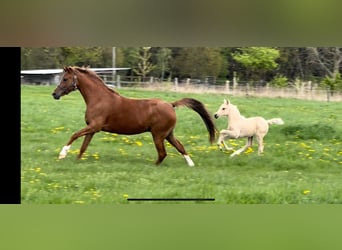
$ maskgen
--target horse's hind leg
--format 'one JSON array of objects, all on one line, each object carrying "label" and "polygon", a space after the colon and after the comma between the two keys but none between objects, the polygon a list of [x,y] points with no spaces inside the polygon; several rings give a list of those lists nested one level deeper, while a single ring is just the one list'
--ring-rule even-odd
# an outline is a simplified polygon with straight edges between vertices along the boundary
[{"label": "horse's hind leg", "polygon": [[232,157],[239,154],[243,152],[248,148],[252,146],[253,137],[248,137],[247,140],[247,142],[245,146],[236,151],[232,154],[229,156]]},{"label": "horse's hind leg", "polygon": [[172,131],[166,138],[169,143],[174,146],[177,150],[177,151],[181,153],[185,159],[188,165],[192,167],[193,166],[195,165],[191,158],[190,157],[187,153],[184,147],[180,141],[176,139]]},{"label": "horse's hind leg", "polygon": [[264,150],[263,137],[264,136],[259,136],[257,137],[258,145],[258,154],[260,155],[262,154]]},{"label": "horse's hind leg", "polygon": [[152,133],[154,143],[158,153],[158,158],[155,164],[158,165],[162,162],[167,155],[165,148],[164,142],[164,138],[162,137],[158,137],[153,134]]}]

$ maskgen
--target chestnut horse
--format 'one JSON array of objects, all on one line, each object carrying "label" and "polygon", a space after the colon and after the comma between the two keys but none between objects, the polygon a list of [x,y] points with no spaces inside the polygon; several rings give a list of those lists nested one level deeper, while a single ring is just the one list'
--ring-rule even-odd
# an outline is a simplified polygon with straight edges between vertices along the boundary
[{"label": "chestnut horse", "polygon": [[55,99],[59,99],[61,96],[66,95],[75,90],[79,90],[86,104],[85,121],[87,126],[72,135],[67,143],[60,152],[59,159],[65,158],[72,143],[81,136],[85,136],[84,140],[77,157],[79,160],[96,132],[103,131],[120,134],[132,135],[147,132],[151,132],[158,155],[158,158],[154,164],[159,165],[167,155],[164,143],[165,139],[181,153],[190,167],[195,165],[182,144],[174,135],[174,130],[176,123],[176,118],[175,107],[181,106],[185,106],[193,110],[199,114],[204,122],[208,131],[210,144],[215,141],[215,126],[210,114],[201,102],[192,98],[185,98],[170,103],[156,98],[150,99],[135,99],[122,96],[117,92],[107,86],[99,76],[93,71],[87,68],[73,67],[64,67],[61,81],[52,94]]},{"label": "chestnut horse", "polygon": [[234,139],[247,137],[247,144],[243,147],[233,153],[230,157],[237,155],[244,151],[248,148],[252,146],[253,137],[255,136],[257,140],[258,144],[258,153],[259,155],[263,153],[264,146],[263,143],[263,139],[267,134],[269,129],[269,125],[274,124],[282,125],[285,122],[280,118],[275,118],[267,120],[260,116],[247,118],[241,115],[237,107],[228,100],[224,99],[223,103],[214,115],[216,119],[222,116],[226,116],[229,117],[229,121],[227,129],[221,130],[217,142],[218,147],[222,150],[221,144],[223,144],[226,150],[231,150],[233,149],[227,146],[224,140],[230,138],[234,138]]}]

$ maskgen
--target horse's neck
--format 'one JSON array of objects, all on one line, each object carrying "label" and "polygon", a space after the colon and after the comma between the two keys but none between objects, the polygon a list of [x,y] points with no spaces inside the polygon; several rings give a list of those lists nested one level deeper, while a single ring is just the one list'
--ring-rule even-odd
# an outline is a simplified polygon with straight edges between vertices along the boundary
[{"label": "horse's neck", "polygon": [[235,109],[231,109],[233,110],[231,111],[229,116],[231,121],[236,121],[234,120],[238,121],[243,119],[247,119],[243,116],[242,116],[237,108],[233,108]]},{"label": "horse's neck", "polygon": [[107,87],[104,83],[100,82],[96,82],[100,80],[96,79],[88,79],[84,76],[81,77],[84,77],[79,79],[79,85],[77,86],[80,92],[84,99],[87,104],[92,102],[96,103],[103,99],[106,95],[118,95],[118,93],[113,91]]}]

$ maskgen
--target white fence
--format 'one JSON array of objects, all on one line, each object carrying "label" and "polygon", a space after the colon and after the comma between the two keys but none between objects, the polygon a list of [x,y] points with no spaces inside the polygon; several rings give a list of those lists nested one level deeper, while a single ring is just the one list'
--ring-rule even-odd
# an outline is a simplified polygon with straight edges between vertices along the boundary
[{"label": "white fence", "polygon": [[[266,84],[251,85],[247,82],[228,82],[230,81],[220,82],[210,77],[202,79],[185,79],[179,80],[176,78],[172,80],[162,81],[157,78],[151,77],[121,76],[117,74],[116,76],[105,74],[98,74],[106,83],[114,88],[142,88],[152,90],[197,93],[218,93],[236,96],[276,97],[287,98],[293,98],[309,100],[330,101],[342,101],[342,92],[336,92],[332,94],[329,90],[319,87],[317,83],[307,82],[297,82],[289,87],[285,87],[279,88],[275,87],[271,87]],[[22,82],[22,84],[31,84],[26,81]],[[47,85],[54,84],[51,82],[47,83]]]},{"label": "white fence", "polygon": [[288,87],[271,87],[267,85],[260,85],[252,86],[247,82],[236,82],[232,83],[228,81],[221,83],[217,82],[211,83],[194,79],[185,79],[180,81],[176,78],[172,81],[161,81],[157,78],[149,77],[143,79],[138,77],[122,77],[118,75],[115,81],[112,81],[105,77],[102,77],[106,83],[116,88],[123,88],[127,87],[141,88],[154,90],[182,92],[195,93],[218,93],[236,96],[247,96],[270,97],[293,98],[309,100],[332,101],[342,101],[342,92],[337,92],[331,93],[330,89],[324,89],[311,82],[298,82]]}]

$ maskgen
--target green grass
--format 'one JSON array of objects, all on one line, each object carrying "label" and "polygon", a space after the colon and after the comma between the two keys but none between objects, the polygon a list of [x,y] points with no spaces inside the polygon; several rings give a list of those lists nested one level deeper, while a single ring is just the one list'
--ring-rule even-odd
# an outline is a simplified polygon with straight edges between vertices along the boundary
[{"label": "green grass", "polygon": [[[76,140],[72,145],[68,155],[64,160],[58,160],[58,154],[73,133],[85,126],[84,119],[85,104],[79,92],[74,92],[56,101],[51,96],[54,86],[21,86],[21,194],[22,204],[122,204],[150,203],[271,204],[342,204],[342,102],[324,102],[277,98],[229,97],[230,101],[238,106],[243,116],[262,116],[268,119],[280,116],[286,123],[282,126],[272,125],[265,139],[264,156],[257,156],[257,146],[234,158],[229,158],[230,152],[220,152],[215,144],[209,145],[208,134],[200,117],[193,111],[184,107],[176,109],[178,121],[175,131],[176,137],[183,143],[196,165],[192,168],[188,167],[184,159],[174,148],[167,144],[168,156],[158,168],[154,165],[157,155],[150,133],[128,136],[101,132],[96,134],[81,160],[75,160],[83,138]],[[172,101],[185,97],[193,97],[203,102],[211,113],[215,112],[227,96],[220,94],[198,94],[120,89],[120,93],[125,96],[139,98],[157,97],[165,100]],[[126,197],[135,198],[215,198],[215,201],[127,201]],[[227,128],[227,122],[224,117],[214,121],[219,129]],[[237,149],[245,144],[245,139],[227,141]]]}]

